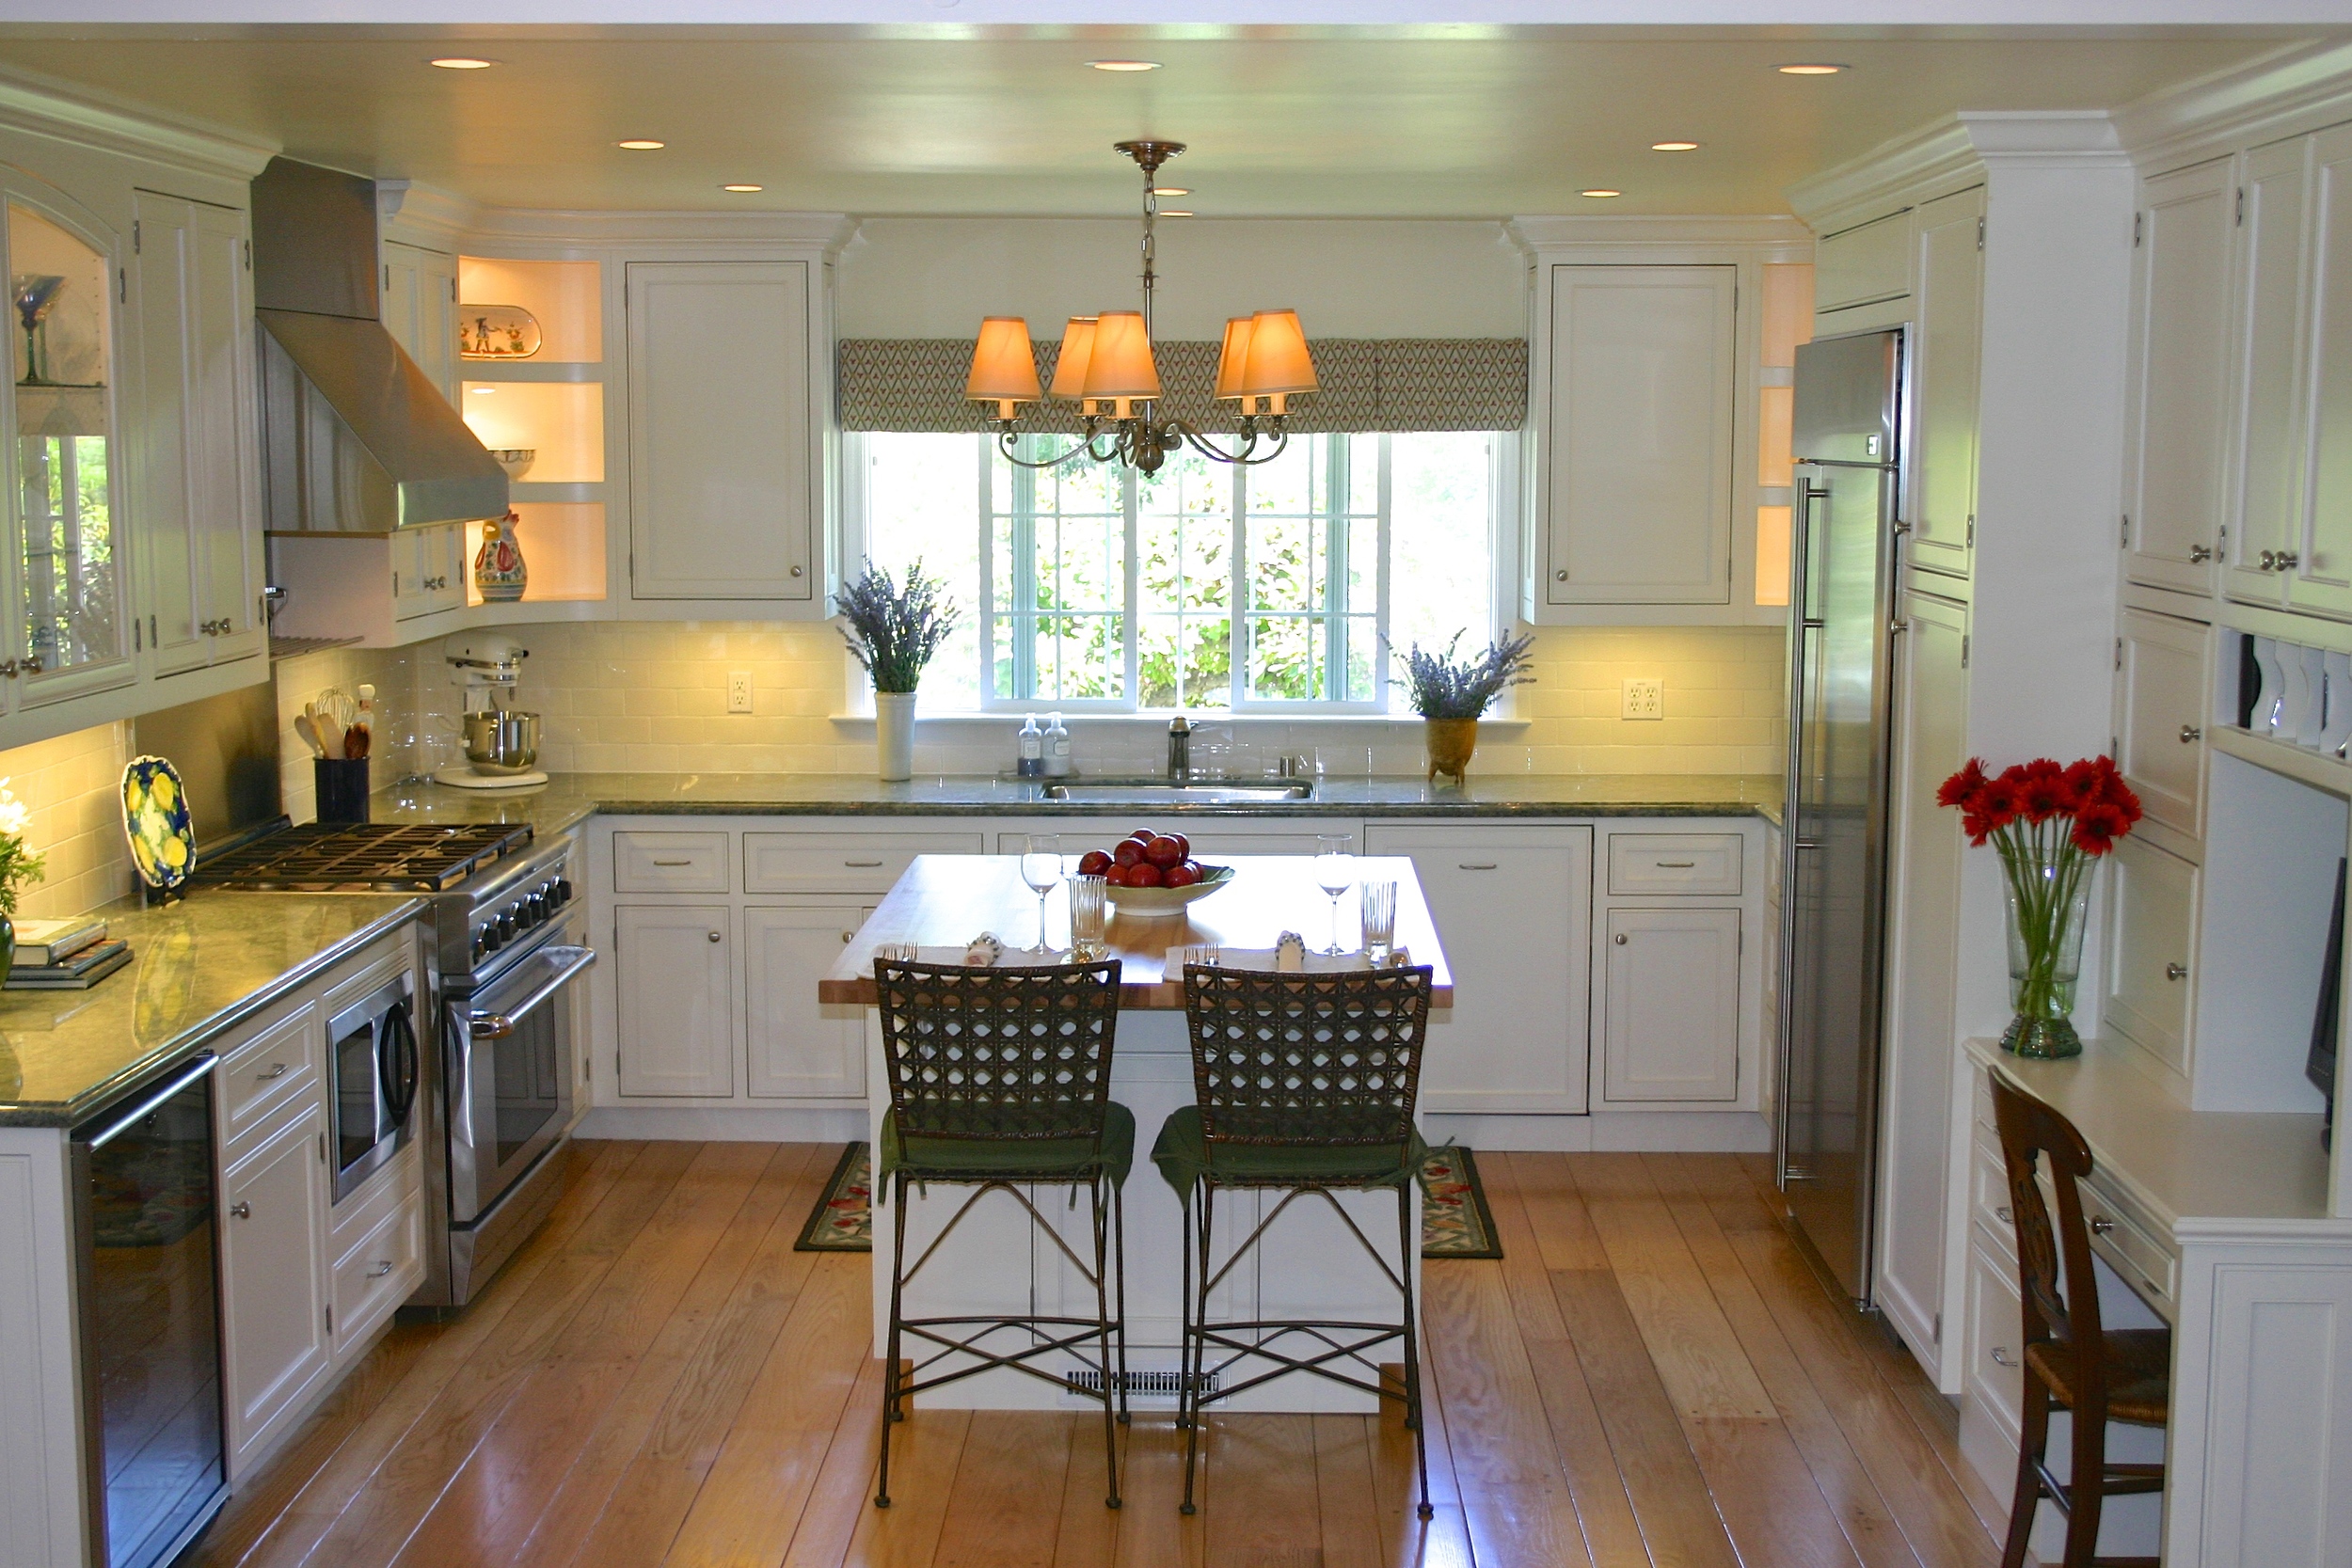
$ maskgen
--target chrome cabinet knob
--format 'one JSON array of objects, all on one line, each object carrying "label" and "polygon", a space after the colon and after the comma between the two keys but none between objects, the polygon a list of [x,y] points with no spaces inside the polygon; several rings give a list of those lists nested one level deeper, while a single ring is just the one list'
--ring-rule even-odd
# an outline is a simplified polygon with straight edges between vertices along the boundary
[{"label": "chrome cabinet knob", "polygon": [[250,1218],[251,1209],[249,1202],[240,1201],[230,1207],[230,1212],[232,1216],[241,1219]]},{"label": "chrome cabinet knob", "polygon": [[1614,936],[1613,940],[1616,945],[1626,945],[1629,940],[1626,933],[1620,932]]},{"label": "chrome cabinet knob", "polygon": [[2187,976],[2188,971],[2185,965],[2176,962],[2168,962],[2165,968],[2166,979],[2176,982]]},{"label": "chrome cabinet knob", "polygon": [[2201,729],[2196,726],[2184,723],[2178,733],[2179,741],[2184,744],[2192,744],[2201,738]]},{"label": "chrome cabinet knob", "polygon": [[2009,1224],[2013,1224],[2013,1215],[2011,1210],[2006,1206],[2000,1206],[1995,1209],[1996,1217],[2004,1223]]},{"label": "chrome cabinet knob", "polygon": [[795,564],[790,569],[790,576],[797,578],[804,576],[804,567]]},{"label": "chrome cabinet knob", "polygon": [[386,1259],[378,1261],[367,1271],[366,1277],[372,1279],[384,1277],[389,1275],[395,1266],[392,1260]]},{"label": "chrome cabinet knob", "polygon": [[2192,563],[2201,563],[2213,560],[2214,551],[2210,546],[2200,545],[2190,546],[2189,559]]},{"label": "chrome cabinet knob", "polygon": [[2095,1216],[2090,1220],[2089,1227],[2092,1234],[2104,1236],[2111,1233],[2115,1227],[2115,1221],[2105,1216]]},{"label": "chrome cabinet knob", "polygon": [[2257,560],[2259,569],[2267,572],[2278,569],[2279,555],[2271,550],[2265,549],[2259,552]]},{"label": "chrome cabinet knob", "polygon": [[289,1069],[287,1063],[279,1062],[273,1064],[268,1070],[257,1075],[254,1081],[258,1083],[270,1082],[284,1076]]},{"label": "chrome cabinet knob", "polygon": [[2280,551],[2276,556],[2276,569],[2282,571],[2290,571],[2299,567],[2299,553],[2290,551]]},{"label": "chrome cabinet knob", "polygon": [[712,930],[707,933],[707,941],[713,943],[717,943],[723,941],[722,933],[716,930]]},{"label": "chrome cabinet knob", "polygon": [[1555,580],[1562,582],[1569,581],[1569,572],[1565,569],[1555,570]]}]

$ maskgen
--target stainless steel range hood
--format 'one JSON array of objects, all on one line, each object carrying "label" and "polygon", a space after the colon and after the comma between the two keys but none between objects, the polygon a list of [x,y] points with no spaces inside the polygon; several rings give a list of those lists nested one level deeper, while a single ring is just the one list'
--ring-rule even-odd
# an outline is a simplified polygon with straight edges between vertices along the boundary
[{"label": "stainless steel range hood", "polygon": [[504,471],[380,323],[376,209],[373,184],[356,177],[278,157],[253,183],[255,298],[261,331],[267,526],[274,531],[383,533],[407,528],[503,515],[509,501]]}]

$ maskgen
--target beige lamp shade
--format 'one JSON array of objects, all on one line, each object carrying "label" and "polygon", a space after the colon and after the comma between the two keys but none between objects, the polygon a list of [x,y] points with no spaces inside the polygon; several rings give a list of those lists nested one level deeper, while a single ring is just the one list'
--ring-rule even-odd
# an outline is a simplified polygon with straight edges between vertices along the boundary
[{"label": "beige lamp shade", "polygon": [[1147,327],[1140,313],[1133,311],[1104,312],[1098,319],[1081,394],[1087,401],[1113,401],[1120,418],[1128,417],[1133,401],[1157,398],[1162,394]]},{"label": "beige lamp shade", "polygon": [[1054,398],[1074,400],[1082,398],[1097,330],[1097,319],[1092,317],[1073,317],[1066,323],[1050,390]]},{"label": "beige lamp shade", "polygon": [[1015,419],[1016,403],[1040,401],[1042,396],[1025,318],[991,316],[983,319],[967,383],[967,400],[995,403],[999,420]]},{"label": "beige lamp shade", "polygon": [[1226,324],[1216,375],[1214,398],[1220,401],[1240,398],[1251,334],[1252,317],[1241,316],[1229,319]]},{"label": "beige lamp shade", "polygon": [[1247,364],[1242,373],[1240,392],[1248,397],[1311,392],[1317,388],[1317,379],[1301,325],[1295,309],[1258,311],[1250,321]]}]

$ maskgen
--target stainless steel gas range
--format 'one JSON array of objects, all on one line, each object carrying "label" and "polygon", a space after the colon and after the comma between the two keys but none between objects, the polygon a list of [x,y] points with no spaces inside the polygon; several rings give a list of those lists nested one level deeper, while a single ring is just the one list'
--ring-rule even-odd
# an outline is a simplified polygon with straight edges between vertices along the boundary
[{"label": "stainless steel gas range", "polygon": [[[555,1158],[573,1119],[577,1054],[586,1025],[583,975],[596,958],[586,942],[585,903],[575,899],[575,840],[567,835],[538,844],[524,825],[314,825],[280,827],[202,862],[194,885],[253,892],[411,891],[428,898],[425,990],[407,1022],[414,1041],[402,1067],[399,999],[391,999],[370,1020],[389,1056],[373,1057],[357,1029],[330,1090],[347,1160],[384,1155],[410,1135],[424,1140],[429,1275],[411,1306],[462,1307],[541,1223],[562,1191],[563,1162]],[[408,1095],[383,1092],[406,1083]]]}]

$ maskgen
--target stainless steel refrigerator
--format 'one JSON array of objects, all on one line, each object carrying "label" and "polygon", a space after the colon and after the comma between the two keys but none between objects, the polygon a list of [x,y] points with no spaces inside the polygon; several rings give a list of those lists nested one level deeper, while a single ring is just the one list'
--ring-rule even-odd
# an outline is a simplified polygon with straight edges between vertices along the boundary
[{"label": "stainless steel refrigerator", "polygon": [[1882,1023],[1897,570],[1899,531],[1904,339],[1899,329],[1817,341],[1797,350],[1794,404],[1795,455],[1782,987],[1782,1059],[1776,1147],[1779,1180],[1790,1216],[1858,1307],[1869,1306]]}]

